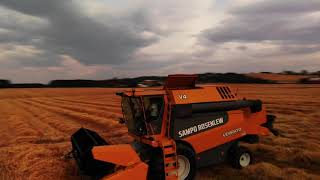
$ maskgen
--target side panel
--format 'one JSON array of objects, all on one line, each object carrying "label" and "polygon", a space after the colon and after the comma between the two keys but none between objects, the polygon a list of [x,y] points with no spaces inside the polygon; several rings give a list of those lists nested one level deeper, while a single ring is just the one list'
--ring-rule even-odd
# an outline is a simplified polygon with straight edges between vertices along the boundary
[{"label": "side panel", "polygon": [[211,112],[207,113],[195,113],[190,116],[186,117],[180,116],[181,117],[172,118],[171,121],[171,137],[172,137],[176,140],[184,139],[184,138],[205,132],[223,125],[228,123],[228,116],[227,112]]},{"label": "side panel", "polygon": [[228,116],[228,123],[213,129],[191,136],[185,138],[183,139],[192,145],[196,153],[200,153],[223,144],[236,140],[248,134],[255,135],[268,135],[268,129],[261,126],[261,122],[265,121],[264,111],[259,112],[255,113],[251,113],[247,115],[244,115],[244,111],[240,110],[236,110],[227,112]]},{"label": "side panel", "polygon": [[123,166],[128,166],[141,162],[141,161],[136,151],[132,147],[130,144],[117,144],[119,145],[115,145],[97,146],[93,147],[92,152],[94,159],[112,163],[115,164]]},{"label": "side panel", "polygon": [[[196,103],[213,102],[230,101],[237,100],[237,96],[233,93],[229,87],[220,85],[216,85],[218,86],[197,87],[199,88],[189,89],[182,89],[174,90],[170,91],[171,99],[172,99],[174,104],[187,104]],[[219,87],[227,88],[229,92],[228,91],[229,96],[222,96],[221,92],[218,91]],[[225,90],[225,93],[227,93],[227,90]]]},{"label": "side panel", "polygon": [[176,140],[183,140],[191,144],[197,154],[208,150],[218,146],[235,140],[247,135],[269,135],[269,130],[261,125],[266,122],[266,112],[264,107],[261,107],[261,103],[256,103],[260,105],[257,111],[252,109],[252,107],[243,107],[237,110],[211,112],[215,109],[209,112],[195,111],[199,109],[208,111],[212,109],[206,108],[205,104],[185,104],[175,105],[172,112],[171,123],[171,128],[170,132],[172,137]]},{"label": "side panel", "polygon": [[141,180],[145,180],[147,179],[148,165],[142,162],[140,162],[124,169],[124,170],[116,172],[113,174],[109,176],[105,176],[102,180],[116,180],[131,179],[136,180],[134,179]]},{"label": "side panel", "polygon": [[211,149],[204,151],[196,155],[197,163],[197,168],[205,167],[211,165],[219,164],[226,161],[228,157],[228,153],[230,148],[238,143],[237,140],[235,141],[229,142]]},{"label": "side panel", "polygon": [[[198,135],[192,136],[185,138],[185,141],[189,142],[193,147],[196,153],[199,153],[228,142],[232,141],[241,137],[245,135],[245,132],[243,131],[244,119],[242,111],[238,110],[234,110],[236,111],[229,111],[228,114],[229,120],[227,124],[205,132]],[[223,135],[229,132],[232,132],[235,131],[234,133],[225,136]],[[240,132],[239,130],[240,127]]]}]

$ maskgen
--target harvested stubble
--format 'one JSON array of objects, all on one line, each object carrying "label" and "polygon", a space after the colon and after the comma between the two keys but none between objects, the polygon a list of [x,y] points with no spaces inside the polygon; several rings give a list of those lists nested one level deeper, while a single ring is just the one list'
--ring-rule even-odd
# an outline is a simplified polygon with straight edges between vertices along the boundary
[{"label": "harvested stubble", "polygon": [[[128,135],[125,127],[117,123],[117,118],[121,117],[120,99],[113,94],[120,89],[88,88],[56,89],[0,89],[0,180],[23,179],[80,179],[74,161],[62,158],[70,149],[70,135],[80,127],[86,127],[95,130],[111,143],[125,143],[133,140]],[[255,99],[262,99],[271,113],[277,116],[275,127],[281,132],[279,137],[270,136],[262,139],[260,144],[247,146],[253,151],[255,159],[254,164],[243,170],[235,170],[226,164],[204,168],[198,171],[197,179],[320,179],[320,85],[232,85],[233,89],[237,87],[239,96]]]}]

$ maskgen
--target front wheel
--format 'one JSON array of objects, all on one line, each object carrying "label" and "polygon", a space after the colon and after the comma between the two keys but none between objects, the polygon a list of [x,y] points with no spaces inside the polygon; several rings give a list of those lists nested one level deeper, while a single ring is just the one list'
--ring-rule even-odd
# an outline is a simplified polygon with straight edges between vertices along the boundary
[{"label": "front wheel", "polygon": [[177,151],[178,169],[178,174],[179,180],[191,180],[195,178],[196,172],[196,167],[195,154],[193,150],[189,147],[185,145],[181,144],[178,144],[177,147]]},{"label": "front wheel", "polygon": [[246,148],[239,146],[241,147],[234,148],[230,153],[230,158],[231,162],[234,167],[239,169],[247,167],[252,161],[252,156],[250,151]]}]

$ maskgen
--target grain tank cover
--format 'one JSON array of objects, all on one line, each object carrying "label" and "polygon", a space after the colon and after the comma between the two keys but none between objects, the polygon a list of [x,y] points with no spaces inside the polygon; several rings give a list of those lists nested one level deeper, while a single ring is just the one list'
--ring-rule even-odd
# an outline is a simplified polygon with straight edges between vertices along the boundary
[{"label": "grain tank cover", "polygon": [[195,88],[195,84],[197,77],[197,75],[188,75],[180,74],[177,74],[173,75],[169,75],[166,80],[164,87],[166,89],[190,89]]}]

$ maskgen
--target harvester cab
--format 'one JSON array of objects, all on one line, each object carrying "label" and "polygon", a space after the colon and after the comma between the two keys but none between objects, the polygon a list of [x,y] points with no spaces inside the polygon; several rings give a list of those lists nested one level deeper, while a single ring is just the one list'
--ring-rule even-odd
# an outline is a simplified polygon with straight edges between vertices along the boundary
[{"label": "harvester cab", "polygon": [[163,88],[134,89],[115,93],[122,98],[121,103],[123,115],[119,122],[126,125],[129,133],[135,140],[130,144],[110,145],[94,131],[82,128],[72,135],[72,152],[83,175],[106,179],[126,179],[130,178],[143,179],[194,179],[197,168],[229,161],[235,168],[242,168],[251,164],[252,156],[249,150],[240,146],[239,142],[255,143],[259,142],[259,136],[269,135],[270,133],[277,134],[273,127],[275,116],[265,114],[266,110],[260,100],[254,100],[238,99],[237,95],[227,85],[218,85],[196,86],[197,75],[169,75]]},{"label": "harvester cab", "polygon": [[128,128],[128,132],[139,137],[143,137],[160,134],[162,129],[161,127],[163,118],[164,106],[164,99],[163,95],[159,95],[145,96],[142,95],[138,96],[134,95],[135,93],[134,91],[131,95],[122,95],[122,101],[121,103],[123,112],[124,120]]}]

